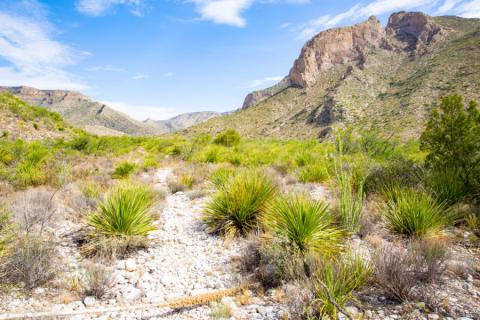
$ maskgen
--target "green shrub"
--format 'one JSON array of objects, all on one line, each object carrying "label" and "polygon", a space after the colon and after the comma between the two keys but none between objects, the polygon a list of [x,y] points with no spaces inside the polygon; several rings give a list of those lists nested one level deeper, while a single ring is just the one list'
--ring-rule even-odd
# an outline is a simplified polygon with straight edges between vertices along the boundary
[{"label": "green shrub", "polygon": [[480,155],[480,114],[476,103],[472,101],[466,107],[461,96],[455,94],[442,98],[440,107],[433,110],[429,118],[426,128],[421,137],[421,148],[429,153],[426,159],[427,165],[435,170],[455,169],[467,186],[471,185],[480,168],[480,163],[479,159]]},{"label": "green shrub", "polygon": [[337,184],[337,203],[341,222],[343,227],[350,232],[355,233],[359,231],[361,227],[361,222],[363,214],[363,210],[365,199],[365,195],[363,191],[363,182],[361,181],[357,182],[358,186],[355,186],[355,182],[350,172],[341,169],[336,172]]},{"label": "green shrub", "polygon": [[28,161],[23,161],[15,167],[14,178],[14,184],[22,188],[25,188],[29,186],[37,186],[42,184],[45,179],[44,169],[40,166]]},{"label": "green shrub", "polygon": [[85,254],[95,254],[100,250],[110,243],[112,246],[113,253],[117,253],[121,254],[135,247],[145,239],[148,233],[156,229],[154,222],[154,217],[151,212],[153,206],[155,202],[155,192],[151,189],[144,186],[136,185],[121,185],[116,187],[108,193],[97,211],[89,215],[87,223],[92,228],[92,232],[88,235],[88,241],[84,249]]},{"label": "green shrub", "polygon": [[410,236],[427,236],[438,232],[442,230],[451,222],[452,216],[446,208],[444,203],[439,202],[428,194],[412,188],[392,188],[386,192],[387,198],[387,204],[384,216],[388,226],[394,232]]},{"label": "green shrub", "polygon": [[133,164],[129,162],[122,162],[118,164],[117,164],[112,174],[112,177],[116,179],[121,179],[129,177],[135,170],[136,168],[135,164]]},{"label": "green shrub", "polygon": [[333,225],[334,218],[326,203],[319,201],[315,201],[304,195],[292,195],[294,196],[282,197],[274,202],[266,217],[266,223],[274,233],[284,239],[293,247],[304,253],[312,251],[324,255],[332,255],[338,252],[341,247],[341,239],[344,234]]},{"label": "green shrub", "polygon": [[220,167],[212,172],[209,179],[217,189],[219,189],[226,185],[229,180],[234,176],[235,176],[235,171],[237,171],[233,168],[227,167]]},{"label": "green shrub", "polygon": [[261,217],[265,212],[269,203],[277,192],[277,187],[267,178],[258,172],[252,171],[239,174],[217,192],[213,199],[208,203],[203,216],[203,221],[206,225],[209,232],[214,233],[220,233],[229,236],[233,236],[241,234],[246,234],[257,227]]},{"label": "green shrub", "polygon": [[359,257],[353,256],[349,256],[336,260],[326,262],[313,281],[315,289],[315,299],[312,305],[314,314],[318,314],[319,318],[323,319],[327,315],[336,320],[339,311],[336,306],[332,303],[331,299],[339,305],[343,307],[346,303],[352,299],[354,291],[365,285],[370,279],[374,268]]},{"label": "green shrub", "polygon": [[323,162],[315,162],[317,163],[308,164],[301,168],[298,177],[300,181],[304,183],[309,182],[322,182],[326,181],[329,177],[329,174],[327,165]]},{"label": "green shrub", "polygon": [[215,144],[222,145],[227,147],[231,147],[239,144],[240,142],[240,136],[237,131],[233,130],[234,129],[230,129],[218,134],[213,141]]},{"label": "green shrub", "polygon": [[440,201],[444,202],[449,205],[452,205],[465,199],[468,194],[468,188],[465,183],[461,178],[461,176],[458,170],[452,169],[448,169],[444,170],[433,170],[426,173],[424,177],[424,182],[427,188]]},{"label": "green shrub", "polygon": [[295,157],[295,162],[297,166],[302,167],[313,162],[313,156],[311,153],[304,150],[302,150],[302,151],[296,154]]},{"label": "green shrub", "polygon": [[2,208],[0,208],[0,258],[3,256],[6,250],[7,244],[12,240],[13,232],[13,226],[10,221],[10,217],[8,212]]},{"label": "green shrub", "polygon": [[374,166],[370,171],[365,180],[364,191],[368,194],[380,193],[384,190],[398,186],[409,187],[416,187],[420,182],[419,176],[422,169],[418,165],[411,161],[402,159],[398,159],[396,160],[390,161],[380,165]]}]

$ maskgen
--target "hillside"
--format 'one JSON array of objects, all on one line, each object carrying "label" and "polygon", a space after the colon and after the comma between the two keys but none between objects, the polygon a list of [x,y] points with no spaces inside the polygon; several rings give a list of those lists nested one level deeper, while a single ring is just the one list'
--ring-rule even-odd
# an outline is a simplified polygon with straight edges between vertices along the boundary
[{"label": "hillside", "polygon": [[167,120],[156,120],[148,119],[143,122],[148,125],[157,129],[162,133],[172,133],[192,126],[206,121],[213,118],[221,116],[222,114],[218,112],[208,111],[201,112],[184,113]]},{"label": "hillside", "polygon": [[242,135],[252,137],[311,138],[328,136],[332,129],[339,126],[352,125],[368,129],[393,132],[405,137],[418,135],[422,128],[426,116],[441,96],[457,91],[468,99],[480,99],[480,20],[459,18],[454,16],[430,17],[420,13],[399,12],[391,15],[385,29],[375,17],[350,27],[332,29],[321,32],[306,43],[288,75],[278,84],[265,90],[249,94],[246,98],[242,109],[231,115],[213,119],[187,130],[187,134],[216,133],[227,128],[236,128]]},{"label": "hillside", "polygon": [[0,96],[0,137],[3,139],[15,140],[20,139],[28,141],[36,140],[40,140],[48,138],[54,139],[63,138],[69,136],[72,130],[70,126],[64,122],[62,118],[59,114],[51,112],[43,108],[39,107],[31,106],[8,93],[2,93]]},{"label": "hillside", "polygon": [[120,135],[124,134],[133,135],[155,135],[161,133],[153,127],[147,125],[109,107],[101,103],[92,100],[86,96],[74,91],[52,90],[41,90],[28,87],[22,86],[20,87],[0,87],[0,92],[8,92],[21,99],[29,104],[46,108],[51,111],[59,113],[63,118],[75,126],[80,127],[92,133],[102,135]]}]

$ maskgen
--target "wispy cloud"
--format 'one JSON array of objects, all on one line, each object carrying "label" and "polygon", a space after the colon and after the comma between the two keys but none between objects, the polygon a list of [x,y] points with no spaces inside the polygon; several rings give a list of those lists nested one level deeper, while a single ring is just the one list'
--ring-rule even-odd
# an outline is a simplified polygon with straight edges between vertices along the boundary
[{"label": "wispy cloud", "polygon": [[142,16],[144,4],[144,0],[76,0],[76,9],[83,14],[96,17],[105,15],[112,11],[116,6],[121,5],[126,6],[131,13],[137,16]]},{"label": "wispy cloud", "polygon": [[157,106],[137,104],[132,104],[127,102],[115,101],[103,101],[103,103],[111,107],[116,110],[123,112],[140,121],[142,121],[148,118],[159,120],[163,120],[171,118],[179,114],[179,113],[171,109]]},{"label": "wispy cloud", "polygon": [[121,73],[125,73],[126,71],[125,69],[109,64],[106,65],[94,66],[87,69],[87,71],[94,72],[106,72]]},{"label": "wispy cloud", "polygon": [[135,75],[131,78],[134,80],[140,80],[149,79],[151,76],[148,74],[140,73]]},{"label": "wispy cloud", "polygon": [[249,85],[248,87],[253,88],[259,87],[268,83],[272,83],[277,82],[282,80],[284,78],[281,76],[274,76],[270,77],[267,77],[260,79],[253,80]]},{"label": "wispy cloud", "polygon": [[186,2],[194,3],[196,6],[202,20],[210,21],[219,24],[224,24],[239,27],[244,27],[248,24],[246,20],[243,16],[243,13],[255,3],[264,4],[306,4],[312,2],[309,0],[186,0]]},{"label": "wispy cloud", "polygon": [[459,16],[467,18],[480,18],[480,0],[474,0],[472,1],[467,1],[460,4],[457,9],[456,12]]},{"label": "wispy cloud", "polygon": [[4,85],[27,85],[42,88],[57,88],[79,90],[87,87],[79,78],[66,71],[66,67],[75,63],[79,58],[87,53],[76,50],[54,39],[55,27],[48,21],[46,9],[35,0],[16,2],[12,2],[0,4],[0,60],[4,60],[5,65],[0,68],[0,82]]}]

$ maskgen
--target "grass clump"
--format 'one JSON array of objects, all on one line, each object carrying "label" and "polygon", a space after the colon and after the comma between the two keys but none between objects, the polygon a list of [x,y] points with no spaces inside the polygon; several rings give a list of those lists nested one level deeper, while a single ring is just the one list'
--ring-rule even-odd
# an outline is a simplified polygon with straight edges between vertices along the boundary
[{"label": "grass clump", "polygon": [[341,231],[333,225],[334,219],[333,215],[329,209],[327,204],[321,201],[315,201],[304,195],[294,195],[279,198],[275,201],[266,217],[267,224],[274,233],[287,241],[293,247],[297,249],[303,254],[311,251],[325,255],[332,255],[338,252],[341,248],[340,241],[343,235]]},{"label": "grass clump", "polygon": [[436,170],[426,173],[424,180],[426,186],[437,199],[444,202],[448,205],[452,205],[456,203],[461,201],[467,197],[468,193],[467,187],[465,183],[461,178],[461,176],[458,170],[452,169],[445,169],[443,170]]},{"label": "grass clump", "polygon": [[221,188],[207,206],[203,216],[203,221],[206,225],[209,232],[214,233],[218,233],[229,236],[244,235],[258,227],[261,218],[266,212],[268,205],[275,195],[277,191],[277,187],[265,176],[255,171],[251,171],[240,174],[232,179],[231,181]]},{"label": "grass clump", "polygon": [[136,169],[136,165],[129,162],[122,162],[118,164],[117,164],[111,176],[115,179],[123,179],[129,177]]},{"label": "grass clump", "polygon": [[235,176],[235,169],[230,167],[220,167],[212,172],[209,178],[212,183],[215,187],[215,188],[219,189],[226,185],[229,180],[234,176]]},{"label": "grass clump", "polygon": [[390,189],[386,192],[387,198],[386,210],[384,216],[388,226],[391,230],[399,234],[421,237],[437,233],[445,228],[451,221],[450,213],[446,209],[444,203],[438,201],[427,193],[411,188],[397,188]]},{"label": "grass clump", "polygon": [[87,223],[92,230],[88,236],[88,241],[84,248],[85,254],[102,254],[103,249],[108,249],[109,245],[111,247],[108,253],[113,254],[120,254],[125,253],[136,247],[142,247],[148,233],[156,229],[154,223],[154,217],[151,212],[153,206],[155,202],[155,192],[151,189],[147,187],[139,185],[122,185],[115,188],[107,194],[103,202],[99,207],[97,211],[89,215]]},{"label": "grass clump", "polygon": [[317,316],[322,319],[327,315],[336,320],[339,311],[332,300],[342,307],[353,298],[353,292],[366,284],[370,280],[373,270],[372,266],[359,257],[353,256],[347,256],[336,260],[327,262],[320,270],[313,281],[315,292],[315,298],[312,303],[313,313]]},{"label": "grass clump", "polygon": [[365,200],[365,195],[363,191],[363,180],[356,183],[351,174],[346,170],[338,170],[336,175],[337,181],[337,200],[340,219],[343,227],[350,232],[356,233],[360,230],[364,204]]},{"label": "grass clump", "polygon": [[329,176],[328,168],[325,163],[321,162],[317,162],[315,163],[311,163],[307,164],[301,168],[298,175],[299,181],[304,183],[311,182],[323,182],[327,180]]}]

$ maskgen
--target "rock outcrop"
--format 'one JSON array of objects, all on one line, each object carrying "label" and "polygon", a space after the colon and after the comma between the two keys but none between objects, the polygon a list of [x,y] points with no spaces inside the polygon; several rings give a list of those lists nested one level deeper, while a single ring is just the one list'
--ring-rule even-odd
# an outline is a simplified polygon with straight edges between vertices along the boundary
[{"label": "rock outcrop", "polygon": [[364,51],[370,48],[379,48],[385,40],[385,31],[378,20],[372,16],[366,22],[360,23],[350,27],[330,29],[320,33],[305,44],[298,59],[294,63],[288,77],[291,83],[305,88],[314,84],[321,73],[326,71],[336,65],[350,63],[362,63],[364,59]]},{"label": "rock outcrop", "polygon": [[441,37],[441,27],[433,21],[433,19],[423,13],[417,12],[400,12],[392,14],[389,18],[386,29],[386,33],[395,37],[404,45],[403,49],[408,50],[416,50],[422,45],[429,45]]},{"label": "rock outcrop", "polygon": [[348,27],[330,29],[319,33],[305,44],[299,56],[295,61],[287,77],[278,84],[264,90],[252,92],[244,100],[243,109],[247,108],[270,97],[289,86],[298,86],[302,88],[308,88],[315,84],[321,75],[337,65],[356,65],[362,67],[365,62],[366,54],[372,50],[408,50],[413,52],[418,49],[429,45],[441,37],[442,29],[431,17],[419,12],[398,12],[390,16],[387,27],[383,28],[374,15],[364,22]]}]

